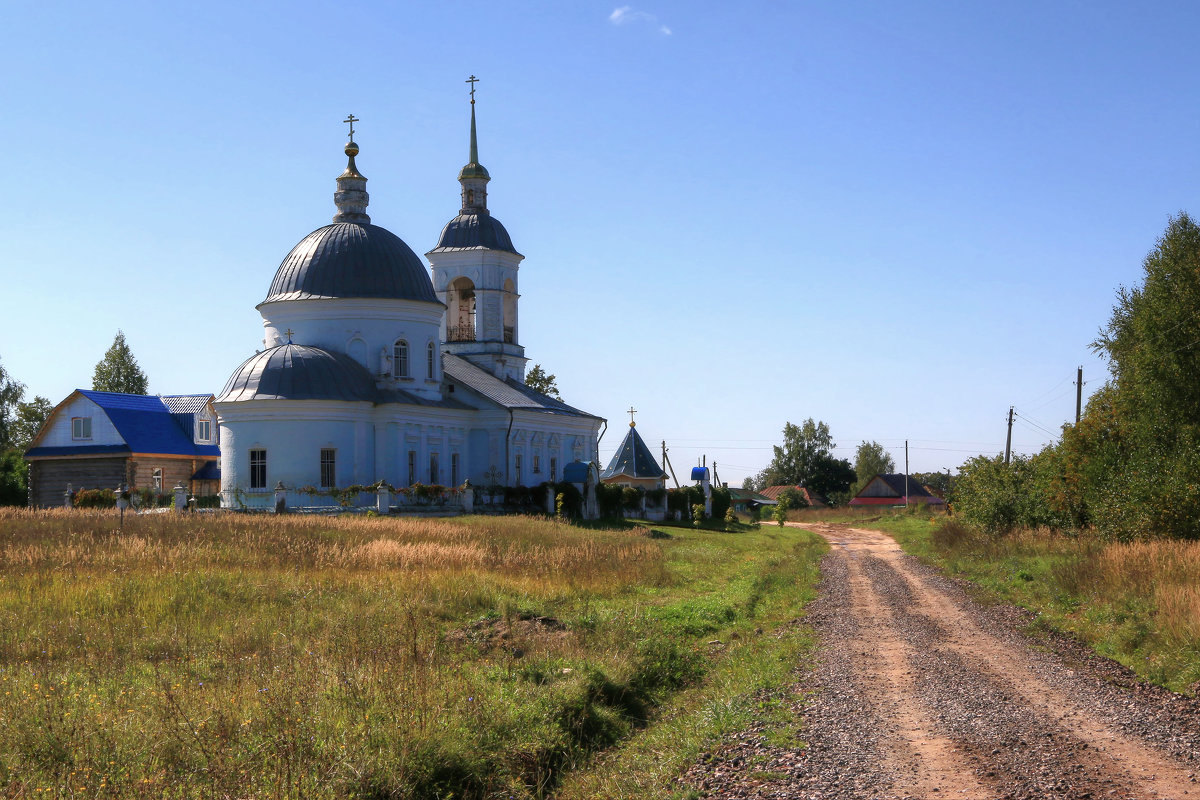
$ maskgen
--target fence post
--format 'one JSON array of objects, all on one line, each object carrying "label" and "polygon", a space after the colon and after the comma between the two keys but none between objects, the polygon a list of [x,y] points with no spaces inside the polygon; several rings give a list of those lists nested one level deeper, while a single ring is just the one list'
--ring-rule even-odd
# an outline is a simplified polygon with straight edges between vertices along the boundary
[{"label": "fence post", "polygon": [[174,508],[175,512],[183,512],[186,508],[186,489],[180,481],[173,489],[174,495]]}]

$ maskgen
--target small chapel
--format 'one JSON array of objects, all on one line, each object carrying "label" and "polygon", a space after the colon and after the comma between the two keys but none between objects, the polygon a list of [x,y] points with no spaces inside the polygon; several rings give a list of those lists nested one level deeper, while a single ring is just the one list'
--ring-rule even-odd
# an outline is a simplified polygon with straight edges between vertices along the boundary
[{"label": "small chapel", "polygon": [[532,485],[561,479],[563,467],[572,462],[595,462],[602,419],[532,389],[524,383],[527,359],[520,343],[518,274],[522,258],[505,227],[488,209],[489,172],[478,160],[474,76],[471,80],[469,162],[460,170],[461,206],[427,254],[429,268],[400,237],[370,221],[366,178],[358,167],[352,114],[345,169],[336,179],[333,222],[308,234],[283,258],[258,309],[263,321],[262,348],[236,368],[214,403],[220,421],[221,505],[232,506],[281,487],[329,489],[384,481],[394,486],[424,484]]}]

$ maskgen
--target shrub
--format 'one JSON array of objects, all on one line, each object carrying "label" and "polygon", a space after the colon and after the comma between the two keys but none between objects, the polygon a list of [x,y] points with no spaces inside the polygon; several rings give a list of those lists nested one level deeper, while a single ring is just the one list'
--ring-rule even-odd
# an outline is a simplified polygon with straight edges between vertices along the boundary
[{"label": "shrub", "polygon": [[623,509],[627,511],[639,511],[641,506],[641,501],[645,490],[634,487],[623,487],[621,495],[621,504]]},{"label": "shrub", "polygon": [[692,513],[693,524],[700,525],[703,521],[705,517],[704,512],[704,505],[699,503],[693,505],[691,509]]},{"label": "shrub", "polygon": [[75,492],[74,497],[74,507],[79,508],[99,509],[116,508],[116,496],[112,490],[104,489],[82,489]]}]

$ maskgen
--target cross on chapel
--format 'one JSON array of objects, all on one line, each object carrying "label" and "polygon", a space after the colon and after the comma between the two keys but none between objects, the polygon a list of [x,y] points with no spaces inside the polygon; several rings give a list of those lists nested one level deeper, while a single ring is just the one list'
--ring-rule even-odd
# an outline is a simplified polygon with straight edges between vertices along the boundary
[{"label": "cross on chapel", "polygon": [[631,408],[626,412],[629,413],[631,418],[630,427],[635,427],[634,415],[637,413],[635,408],[631,406]]},{"label": "cross on chapel", "polygon": [[359,118],[355,118],[353,114],[349,114],[347,119],[343,120],[344,123],[349,123],[350,128],[349,133],[349,138],[353,141],[354,128],[353,126],[354,122],[361,121]]}]

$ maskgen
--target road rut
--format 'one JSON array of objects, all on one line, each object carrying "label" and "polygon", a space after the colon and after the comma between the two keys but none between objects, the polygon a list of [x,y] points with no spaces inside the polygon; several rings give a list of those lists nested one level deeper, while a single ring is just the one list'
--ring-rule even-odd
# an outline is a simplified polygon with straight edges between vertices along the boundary
[{"label": "road rut", "polygon": [[821,639],[819,658],[790,691],[790,700],[803,719],[805,748],[773,747],[756,727],[731,737],[685,774],[682,782],[712,797],[843,798],[961,798],[965,800],[1005,800],[1114,798],[1136,800],[1200,798],[1200,703],[1139,681],[1121,667],[1060,636],[1032,641],[1023,632],[1031,618],[1017,609],[977,605],[958,584],[903,554],[892,538],[875,531],[819,524],[805,526],[826,537],[832,547],[822,564],[822,587],[806,618]]}]

